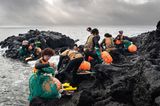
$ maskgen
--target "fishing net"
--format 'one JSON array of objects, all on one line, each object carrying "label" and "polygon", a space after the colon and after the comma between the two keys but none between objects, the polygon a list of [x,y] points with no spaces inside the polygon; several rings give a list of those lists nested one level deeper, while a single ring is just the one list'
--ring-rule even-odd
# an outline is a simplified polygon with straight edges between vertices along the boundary
[{"label": "fishing net", "polygon": [[46,99],[50,99],[59,98],[60,95],[57,89],[57,87],[55,83],[53,81],[51,77],[52,76],[46,75],[46,73],[54,75],[54,71],[55,72],[53,68],[49,67],[50,68],[42,68],[42,69],[37,71],[37,73],[32,74],[29,80],[29,86],[30,94],[28,99],[31,101],[33,98],[38,97],[44,98]]}]

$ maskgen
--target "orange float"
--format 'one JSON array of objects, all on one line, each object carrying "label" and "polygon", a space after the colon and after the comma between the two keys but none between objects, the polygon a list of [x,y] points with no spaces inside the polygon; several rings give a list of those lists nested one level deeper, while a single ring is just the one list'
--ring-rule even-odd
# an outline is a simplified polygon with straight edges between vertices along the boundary
[{"label": "orange float", "polygon": [[111,56],[108,52],[104,51],[101,53],[101,57],[106,64],[111,64],[113,60]]},{"label": "orange float", "polygon": [[91,64],[88,62],[87,61],[83,61],[80,66],[79,69],[79,70],[83,70],[86,71],[91,69]]},{"label": "orange float", "polygon": [[132,53],[136,52],[137,50],[137,46],[133,44],[132,44],[128,47],[128,51]]}]

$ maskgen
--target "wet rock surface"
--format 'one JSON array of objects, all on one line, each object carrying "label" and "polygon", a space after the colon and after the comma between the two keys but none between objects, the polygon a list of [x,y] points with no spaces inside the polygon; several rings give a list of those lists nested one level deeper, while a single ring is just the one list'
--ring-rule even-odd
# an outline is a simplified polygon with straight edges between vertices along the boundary
[{"label": "wet rock surface", "polygon": [[3,41],[0,42],[1,49],[2,48],[6,48],[6,47],[8,48],[5,52],[4,56],[16,59],[17,57],[18,50],[22,44],[22,41],[25,40],[32,40],[30,39],[37,37],[35,36],[39,36],[45,40],[40,39],[42,40],[40,40],[41,42],[43,47],[41,48],[49,47],[53,49],[58,49],[64,47],[73,47],[74,43],[75,43],[74,40],[58,32],[48,31],[31,30],[26,33],[24,34],[19,34],[18,36],[14,36],[14,35],[7,38]]},{"label": "wet rock surface", "polygon": [[[136,42],[135,42],[138,47],[138,52],[135,54],[131,55],[127,55],[123,57],[123,65],[120,61],[120,63],[116,62],[111,65],[105,65],[103,64],[95,66],[96,73],[95,78],[96,79],[89,80],[91,79],[85,80],[80,83],[79,90],[69,101],[63,101],[63,98],[56,103],[59,106],[66,106],[66,104],[70,106],[159,106],[160,104],[160,52],[159,48],[160,42],[159,43],[160,37],[159,38],[160,32],[156,30],[151,32],[144,33],[138,36],[133,38]],[[49,106],[53,104],[48,102],[45,106]]]}]

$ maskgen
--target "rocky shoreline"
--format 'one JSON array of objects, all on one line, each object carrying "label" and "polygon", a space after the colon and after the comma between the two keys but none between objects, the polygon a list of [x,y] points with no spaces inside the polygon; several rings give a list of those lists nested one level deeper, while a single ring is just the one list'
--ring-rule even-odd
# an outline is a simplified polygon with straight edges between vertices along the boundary
[{"label": "rocky shoreline", "polygon": [[47,101],[46,106],[50,106],[51,105],[56,104],[56,106],[107,106],[159,106],[160,104],[160,52],[159,48],[160,42],[159,43],[160,36],[160,32],[158,31],[153,31],[145,33],[144,33],[133,38],[135,42],[138,46],[138,50],[137,54],[126,56],[124,57],[123,64],[118,64],[118,63],[110,65],[99,65],[95,66],[96,72],[97,70],[96,77],[91,77],[86,80],[84,78],[79,87],[79,91],[74,94],[72,98],[68,100],[68,99],[63,98],[57,102],[53,101],[48,102]]},{"label": "rocky shoreline", "polygon": [[[84,80],[80,83],[79,90],[74,94],[72,98],[61,98],[60,100],[56,101],[48,101],[45,106],[50,106],[55,104],[57,106],[159,106],[160,104],[160,48],[159,50],[160,41],[159,43],[160,37],[160,31],[156,29],[156,31],[147,32],[137,36],[137,37],[132,38],[137,46],[138,46],[138,51],[137,53],[132,55],[127,55],[120,58],[124,61],[114,63],[110,65],[108,65],[100,64],[95,66],[96,74],[95,76],[87,76],[87,81],[85,77],[81,79]],[[1,45],[2,47],[6,47],[4,42],[2,42]],[[7,41],[14,36],[13,36],[9,38],[5,42]]]}]

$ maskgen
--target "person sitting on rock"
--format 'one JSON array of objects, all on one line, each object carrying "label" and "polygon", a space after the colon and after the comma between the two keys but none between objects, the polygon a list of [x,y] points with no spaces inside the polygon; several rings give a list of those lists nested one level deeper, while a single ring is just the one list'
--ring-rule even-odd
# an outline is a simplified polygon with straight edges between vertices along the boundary
[{"label": "person sitting on rock", "polygon": [[100,39],[98,28],[97,30],[96,28],[91,31],[91,35],[88,37],[86,42],[84,46],[84,48],[85,60],[87,61],[89,56],[93,58],[98,62],[96,63],[102,63],[103,62],[100,55],[101,55],[100,52],[100,46],[98,42]]},{"label": "person sitting on rock", "polygon": [[123,31],[121,30],[120,30],[118,35],[117,36],[114,41],[115,43],[115,45],[119,52],[123,54],[124,52],[124,45],[122,41],[125,40],[130,40],[128,41],[132,40],[128,37],[123,35]]},{"label": "person sitting on rock", "polygon": [[59,81],[57,81],[58,79],[55,80],[54,75],[55,77],[55,71],[54,69],[55,65],[53,63],[49,62],[48,62],[51,57],[52,56],[54,55],[54,51],[52,49],[48,48],[47,48],[42,51],[42,57],[36,62],[34,70],[33,69],[34,74],[30,77],[29,82],[29,91],[30,89],[29,101],[31,101],[35,98],[38,97],[46,99],[56,99],[61,97],[60,90],[61,90],[61,86]]},{"label": "person sitting on rock", "polygon": [[24,60],[26,60],[24,59],[30,55],[30,53],[29,42],[27,40],[23,40],[25,41],[22,41],[22,45],[18,51],[18,55],[19,59],[23,61]]},{"label": "person sitting on rock", "polygon": [[[66,78],[67,80],[69,79],[67,75],[71,75],[72,76],[71,83],[72,86],[77,86],[78,82],[77,75],[77,71],[83,60],[83,55],[77,51],[69,49],[65,49],[61,50],[61,52],[60,57],[58,65],[58,70],[60,74],[58,75],[61,77],[61,81],[64,82],[65,82]],[[64,58],[65,60],[67,57],[68,61],[68,62],[62,71],[60,69],[62,66]],[[71,73],[73,74],[70,74]]]},{"label": "person sitting on rock", "polygon": [[107,33],[103,36],[106,37],[102,40],[101,44],[100,44],[103,50],[109,52],[116,49],[115,48],[115,47],[113,38],[111,34]]},{"label": "person sitting on rock", "polygon": [[119,33],[115,39],[115,44],[117,45],[121,45],[122,44],[122,40],[130,40],[130,38],[126,36],[123,35],[123,31],[121,30],[120,29]]},{"label": "person sitting on rock", "polygon": [[35,60],[39,59],[41,55],[41,50],[42,52],[41,48],[32,46],[31,44],[30,46],[30,56],[25,58],[25,62],[27,62],[31,60]]}]

